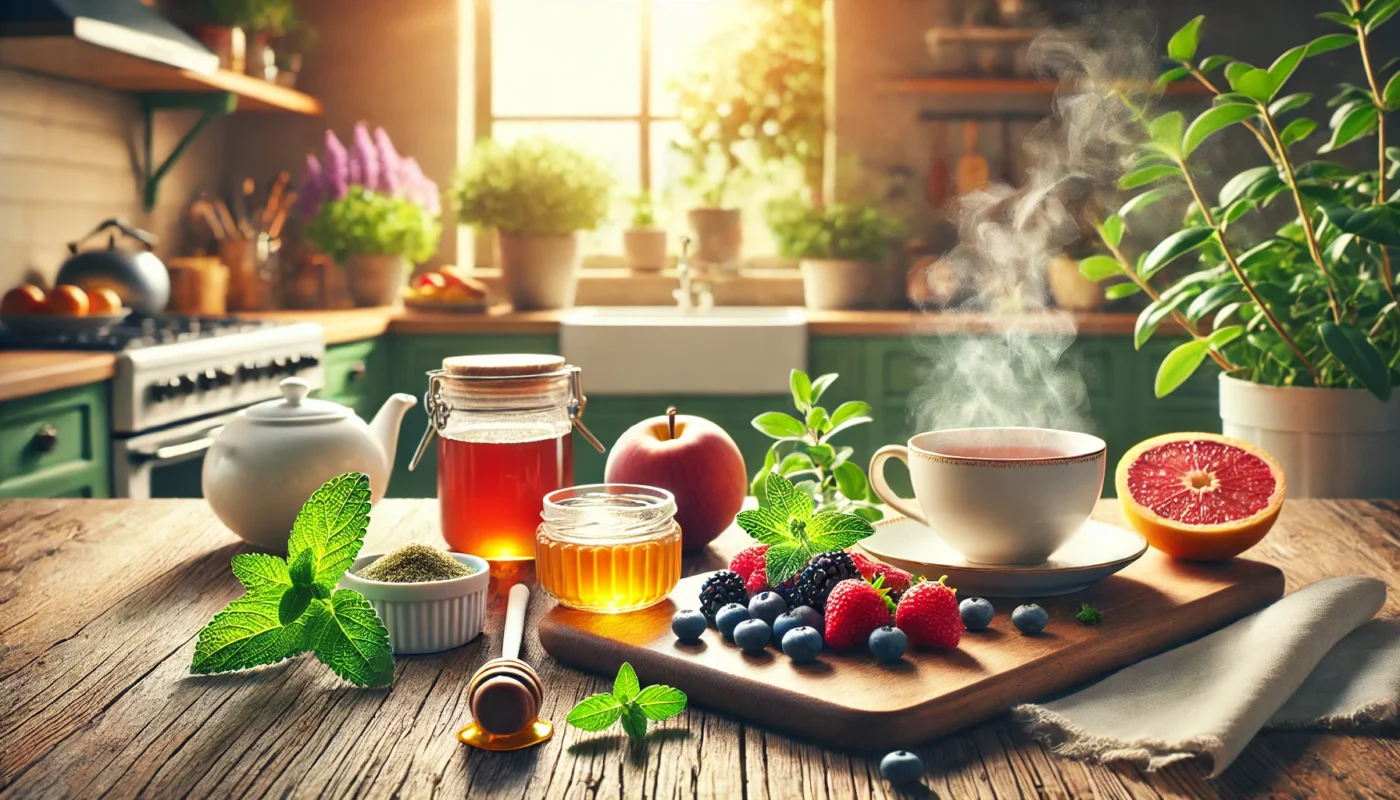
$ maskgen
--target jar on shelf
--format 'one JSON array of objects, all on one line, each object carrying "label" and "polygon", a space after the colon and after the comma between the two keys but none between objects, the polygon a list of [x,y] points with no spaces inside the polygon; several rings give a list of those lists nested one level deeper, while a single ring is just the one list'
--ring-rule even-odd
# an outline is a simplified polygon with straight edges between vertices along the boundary
[{"label": "jar on shelf", "polygon": [[429,422],[409,468],[414,469],[436,436],[438,453],[437,484],[443,538],[452,550],[477,555],[492,562],[493,572],[501,571],[503,562],[529,562],[535,558],[535,535],[545,495],[573,484],[573,455],[572,432],[575,428],[601,453],[604,448],[580,420],[587,400],[583,396],[579,369],[555,355],[507,354],[446,357],[440,370],[430,371],[425,401]]},{"label": "jar on shelf", "polygon": [[665,600],[680,580],[682,543],[680,527],[674,519],[676,511],[674,496],[663,489],[631,484],[595,484],[566,488],[545,496],[542,518],[535,540],[536,572],[540,584],[565,607],[597,613],[620,613],[646,608]]}]

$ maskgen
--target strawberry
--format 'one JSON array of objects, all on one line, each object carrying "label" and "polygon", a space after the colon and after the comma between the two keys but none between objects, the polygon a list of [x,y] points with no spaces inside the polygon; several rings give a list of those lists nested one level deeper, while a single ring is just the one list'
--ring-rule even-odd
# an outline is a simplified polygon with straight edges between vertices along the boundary
[{"label": "strawberry", "polygon": [[876,576],[876,570],[879,565],[858,551],[852,550],[847,552],[858,570],[867,581],[872,581]]},{"label": "strawberry", "polygon": [[732,558],[729,566],[730,570],[741,576],[744,580],[746,589],[751,596],[769,589],[766,579],[766,552],[769,546],[760,544],[746,548]]},{"label": "strawberry", "polygon": [[912,577],[910,573],[892,566],[871,559],[858,552],[850,551],[849,554],[857,569],[866,580],[873,583],[878,577],[884,576],[884,588],[888,589],[889,595],[896,602],[910,586],[912,582]]},{"label": "strawberry", "polygon": [[837,583],[828,596],[825,613],[825,642],[836,649],[849,649],[865,643],[874,630],[889,625],[890,613],[886,603],[885,591],[859,579],[849,579]]},{"label": "strawberry", "polygon": [[935,582],[924,581],[916,584],[903,593],[895,613],[896,626],[906,634],[911,645],[947,649],[956,648],[959,644],[961,633],[964,628],[959,611],[956,590],[945,584],[946,575]]}]

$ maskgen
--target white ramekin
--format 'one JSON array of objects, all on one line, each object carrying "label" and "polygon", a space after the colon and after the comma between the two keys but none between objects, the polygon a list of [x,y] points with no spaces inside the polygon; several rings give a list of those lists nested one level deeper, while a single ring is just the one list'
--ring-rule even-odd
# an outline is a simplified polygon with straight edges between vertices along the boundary
[{"label": "white ramekin", "polygon": [[488,587],[490,582],[489,565],[484,559],[469,554],[449,553],[457,561],[474,569],[474,574],[447,580],[418,583],[393,583],[369,580],[354,574],[384,554],[360,555],[340,580],[339,587],[356,590],[369,601],[387,629],[394,655],[435,653],[464,645],[482,632],[486,612]]}]

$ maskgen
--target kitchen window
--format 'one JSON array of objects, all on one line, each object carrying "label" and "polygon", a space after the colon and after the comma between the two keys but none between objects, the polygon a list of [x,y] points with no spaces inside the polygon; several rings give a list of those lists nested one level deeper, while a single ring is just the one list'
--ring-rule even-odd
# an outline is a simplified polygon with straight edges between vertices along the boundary
[{"label": "kitchen window", "polygon": [[[478,24],[475,45],[490,55],[475,58],[477,127],[463,133],[474,140],[486,136],[505,142],[542,134],[581,148],[608,163],[616,179],[612,212],[598,230],[584,234],[588,265],[609,266],[621,264],[622,232],[631,219],[633,198],[647,190],[655,203],[658,223],[672,233],[671,252],[678,252],[678,236],[687,232],[685,209],[698,204],[682,183],[687,164],[671,145],[685,135],[669,85],[686,74],[689,65],[740,5],[739,0],[475,0]],[[752,258],[774,252],[761,214],[771,192],[750,192],[739,204],[745,211],[746,256]],[[494,261],[490,247],[479,247],[478,264]]]}]

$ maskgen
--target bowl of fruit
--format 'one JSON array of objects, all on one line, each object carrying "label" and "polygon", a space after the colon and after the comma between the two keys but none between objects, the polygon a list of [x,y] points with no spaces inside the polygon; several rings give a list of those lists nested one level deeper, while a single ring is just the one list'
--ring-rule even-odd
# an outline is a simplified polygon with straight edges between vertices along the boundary
[{"label": "bowl of fruit", "polygon": [[34,284],[24,284],[8,291],[0,302],[0,324],[19,336],[38,336],[102,332],[124,319],[131,311],[122,305],[121,297],[110,288],[99,288],[89,291],[73,285],[60,285],[47,292]]},{"label": "bowl of fruit", "polygon": [[403,289],[403,298],[406,306],[418,310],[475,313],[485,311],[488,307],[488,288],[482,281],[468,275],[458,267],[447,265],[434,272],[429,272],[415,277],[409,286]]}]

